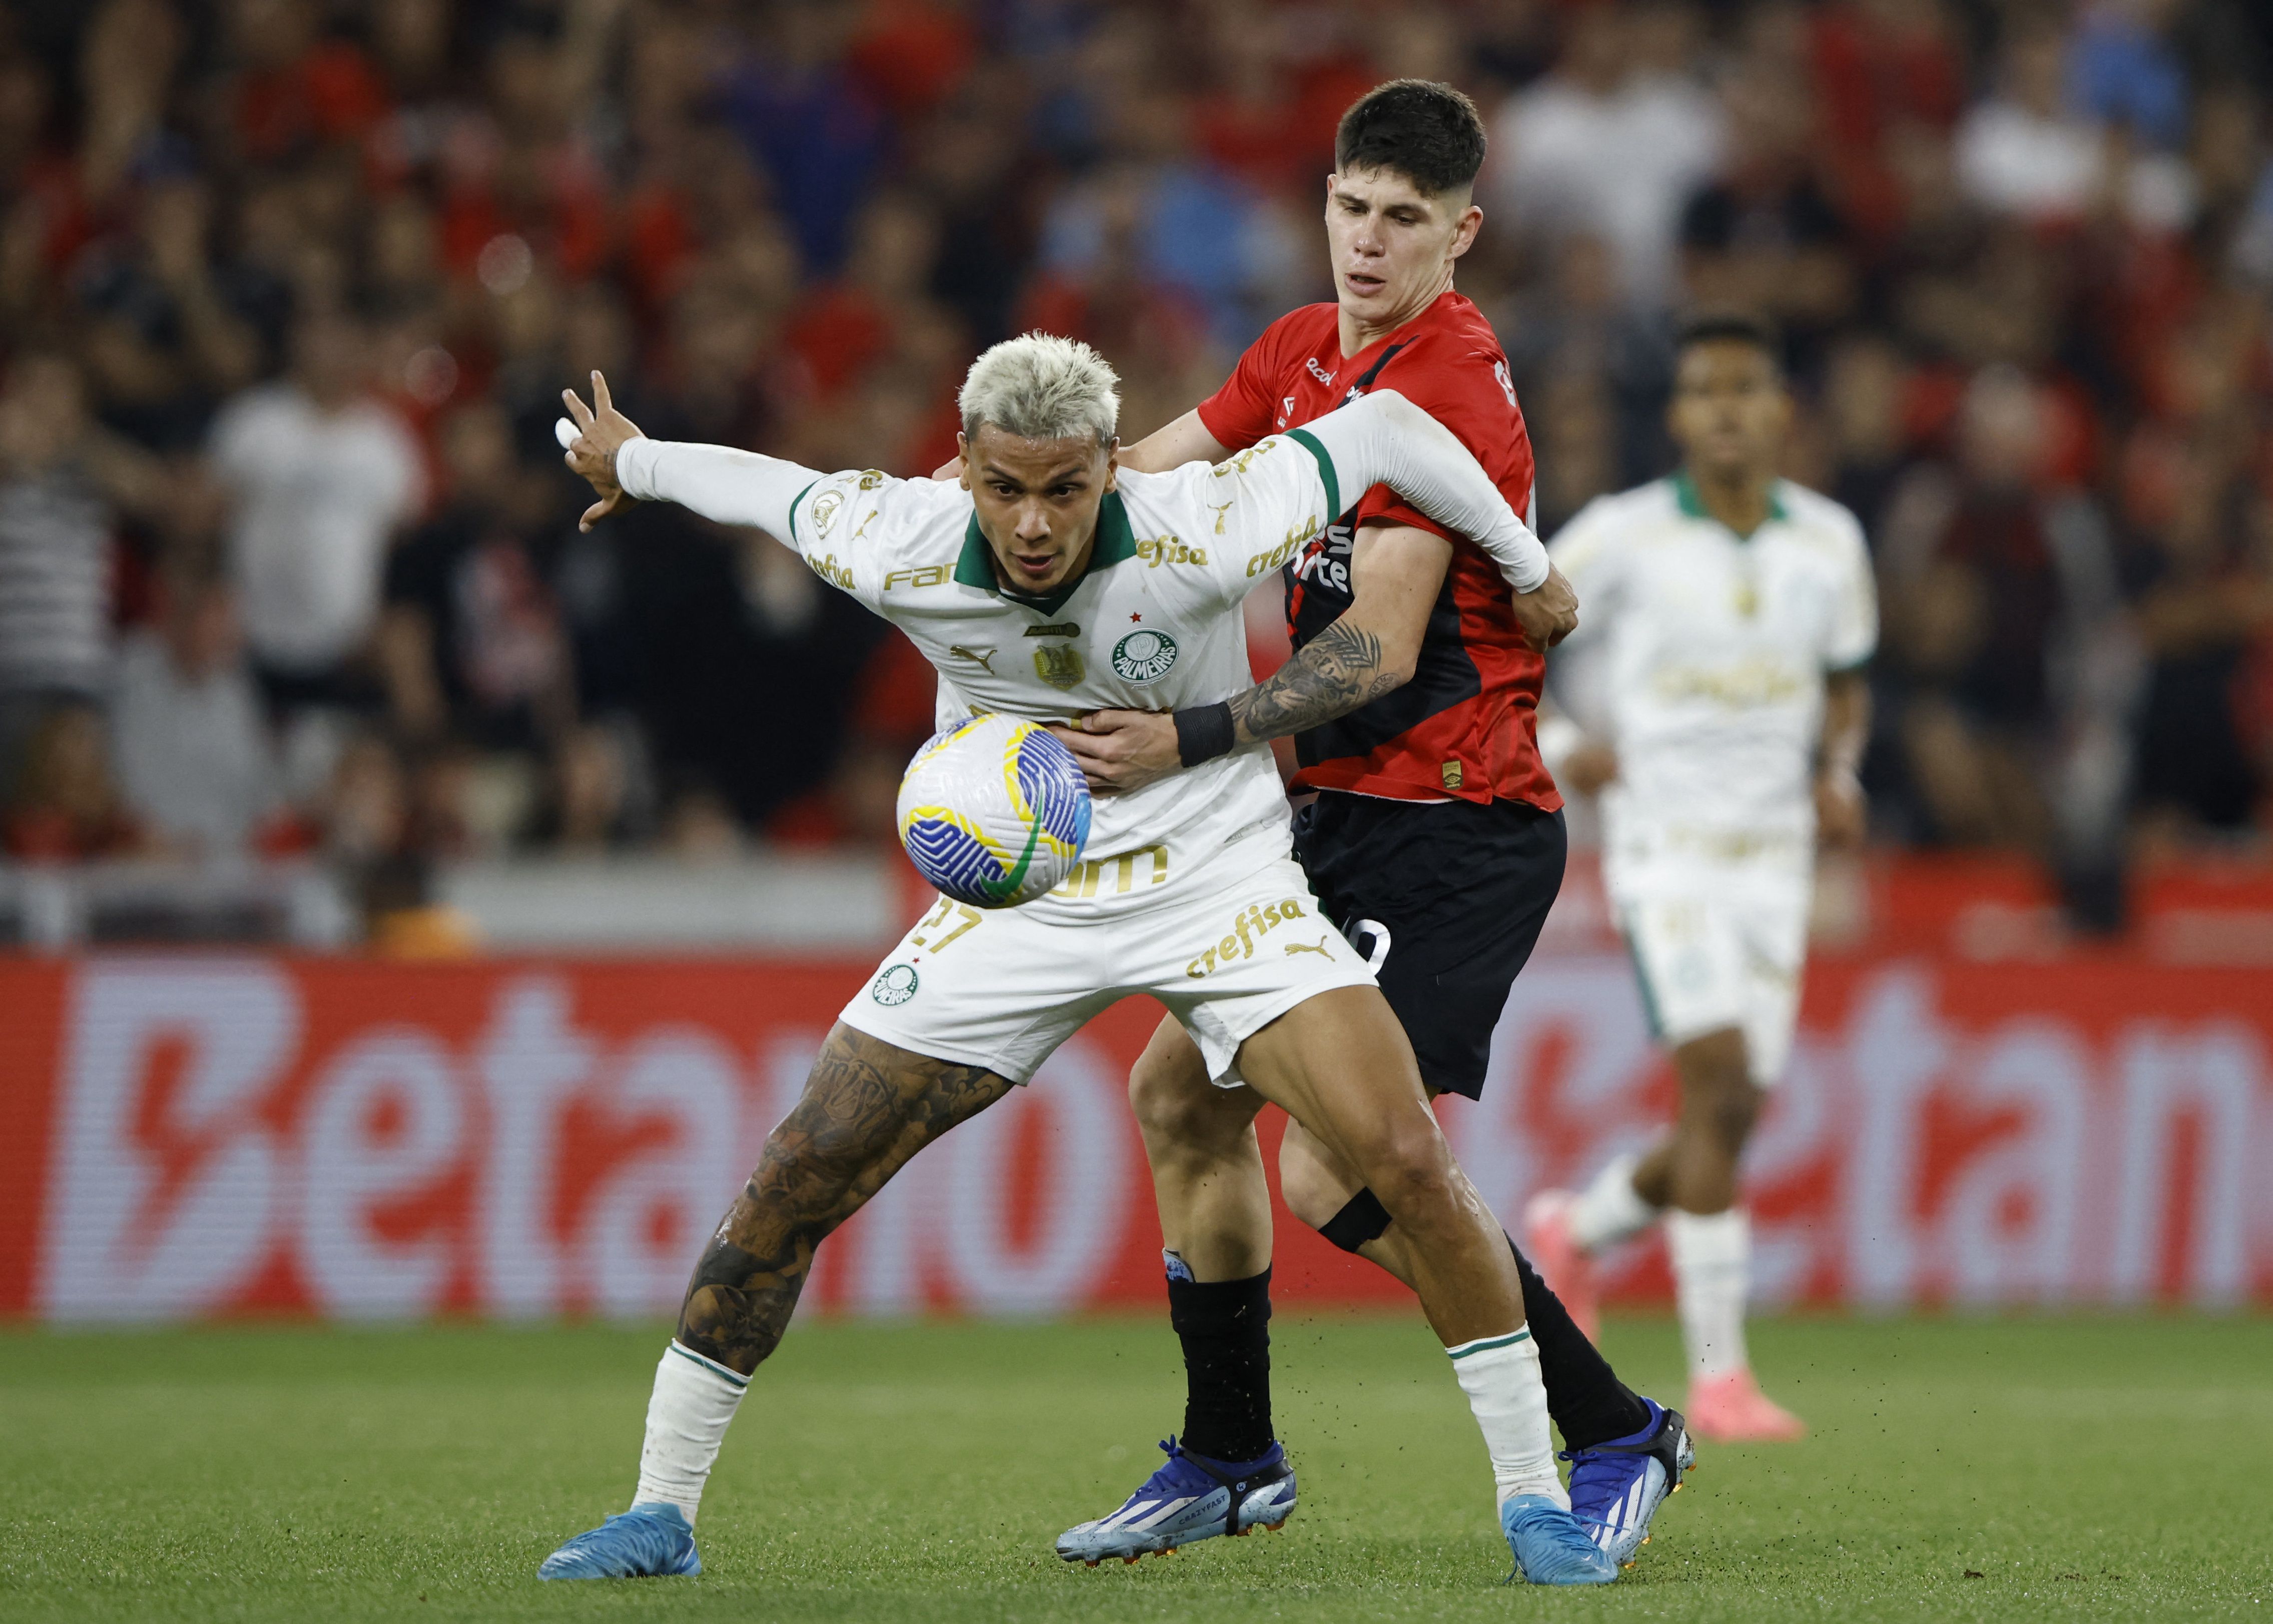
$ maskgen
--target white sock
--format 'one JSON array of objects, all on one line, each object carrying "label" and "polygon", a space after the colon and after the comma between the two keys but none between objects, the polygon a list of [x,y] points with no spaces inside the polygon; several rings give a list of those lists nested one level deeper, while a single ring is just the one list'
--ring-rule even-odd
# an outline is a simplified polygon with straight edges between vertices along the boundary
[{"label": "white sock", "polygon": [[1544,1494],[1567,1510],[1570,1502],[1555,1462],[1547,1403],[1537,1348],[1527,1328],[1510,1335],[1478,1339],[1446,1349],[1486,1442],[1496,1480],[1498,1504],[1518,1494]]},{"label": "white sock", "polygon": [[1662,1217],[1662,1210],[1642,1199],[1632,1182],[1639,1157],[1630,1154],[1614,1158],[1575,1199],[1569,1213],[1572,1237],[1581,1249],[1593,1253],[1633,1237]]},{"label": "white sock", "polygon": [[1675,1210],[1667,1216],[1667,1237],[1677,1287],[1677,1305],[1692,1379],[1718,1377],[1747,1367],[1744,1320],[1750,1281],[1749,1219],[1740,1207],[1706,1216]]},{"label": "white sock", "polygon": [[648,1414],[634,1505],[660,1501],[678,1507],[690,1526],[694,1522],[700,1500],[729,1425],[747,1386],[748,1379],[671,1341],[658,1365]]}]

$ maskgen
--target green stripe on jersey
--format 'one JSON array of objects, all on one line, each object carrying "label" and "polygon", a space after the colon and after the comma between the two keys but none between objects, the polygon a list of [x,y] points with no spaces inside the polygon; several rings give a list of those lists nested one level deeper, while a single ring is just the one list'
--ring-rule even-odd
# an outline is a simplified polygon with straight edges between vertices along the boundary
[{"label": "green stripe on jersey", "polygon": [[1530,1338],[1531,1333],[1525,1327],[1505,1336],[1478,1340],[1447,1350],[1449,1357],[1457,1361],[1474,1354],[1514,1345]]},{"label": "green stripe on jersey", "polygon": [[1326,524],[1330,525],[1340,516],[1342,510],[1339,490],[1338,477],[1332,458],[1321,443],[1306,430],[1298,428],[1289,432],[1289,437],[1309,452],[1317,462],[1327,498]]},{"label": "green stripe on jersey", "polygon": [[806,497],[819,481],[815,480],[802,489],[793,500],[789,509],[790,542],[793,550],[798,550],[796,530],[796,511]]}]

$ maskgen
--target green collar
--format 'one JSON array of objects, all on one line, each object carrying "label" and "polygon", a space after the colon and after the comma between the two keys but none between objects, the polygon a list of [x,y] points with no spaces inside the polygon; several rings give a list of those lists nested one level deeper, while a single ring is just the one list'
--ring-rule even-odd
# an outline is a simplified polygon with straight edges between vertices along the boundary
[{"label": "green collar", "polygon": [[998,580],[989,544],[980,528],[974,507],[953,577],[957,583],[991,592],[1008,601],[1054,615],[1093,572],[1136,556],[1135,537],[1118,491],[1109,491],[1102,498],[1092,549],[1081,572],[1049,595],[1038,597],[1004,590]]},{"label": "green collar", "polygon": [[[1719,520],[1706,507],[1689,472],[1684,468],[1671,476],[1671,482],[1680,510],[1688,517],[1719,523]],[[1770,485],[1767,522],[1782,522],[1789,519],[1789,512],[1780,497],[1780,480]],[[1749,541],[1756,531],[1737,538],[1740,541]]]}]

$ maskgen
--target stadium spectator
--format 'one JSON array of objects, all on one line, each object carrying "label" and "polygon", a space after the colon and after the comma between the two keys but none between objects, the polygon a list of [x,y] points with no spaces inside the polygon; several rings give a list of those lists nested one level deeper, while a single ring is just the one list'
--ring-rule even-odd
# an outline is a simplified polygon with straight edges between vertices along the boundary
[{"label": "stadium spectator", "polygon": [[2141,143],[2161,150],[2182,145],[2189,119],[2187,75],[2166,33],[2176,7],[2168,0],[2093,0],[2085,6],[2067,56],[2067,86],[2069,102],[2099,124],[2126,126]]},{"label": "stadium spectator", "polygon": [[182,176],[142,189],[132,229],[89,245],[77,274],[79,304],[86,315],[85,352],[106,422],[144,445],[162,452],[191,451],[202,440],[215,401],[255,380],[264,361],[264,346],[256,318],[267,289],[259,282],[230,276],[211,257],[211,196],[202,182]]},{"label": "stadium spectator", "polygon": [[1898,347],[1883,335],[1864,330],[1843,338],[1828,358],[1822,393],[1823,425],[1829,432],[1828,467],[1821,486],[1863,521],[1868,538],[1880,536],[1887,498],[1911,460],[1905,408],[1909,371]]},{"label": "stadium spectator", "polygon": [[2187,441],[2149,432],[2132,447],[2126,484],[2134,535],[2127,560],[2148,672],[2138,718],[2137,800],[2150,816],[2150,831],[2166,841],[2191,826],[2231,834],[2249,825],[2264,787],[2262,769],[2243,740],[2245,666],[2253,649],[2273,628],[2273,510],[2234,462],[2231,447],[2207,435]]},{"label": "stadium spectator", "polygon": [[1268,320],[1248,308],[1249,290],[1272,269],[1266,216],[1252,193],[1191,150],[1192,109],[1187,96],[1164,86],[1124,95],[1114,107],[1106,164],[1063,193],[1044,220],[1041,263],[1058,275],[1078,279],[1093,272],[1106,255],[1133,252],[1138,273],[1189,297],[1204,313],[1208,330],[1218,343],[1230,349],[1251,337]]},{"label": "stadium spectator", "polygon": [[2084,834],[2102,836],[2110,798],[2119,800],[2123,781],[2078,783],[2071,774],[2097,765],[2092,724],[2121,719],[2129,710],[2115,562],[2104,513],[2088,495],[2048,479],[2048,414],[2042,390],[2014,369],[1995,366],[1975,376],[1964,397],[1957,466],[1922,465],[1896,495],[1880,555],[1891,655],[1908,687],[1894,720],[1933,838],[1958,845],[2014,846],[2057,859]]},{"label": "stadium spectator", "polygon": [[1729,127],[1725,156],[1715,176],[1687,199],[1678,225],[1685,291],[1695,306],[1760,311],[1779,321],[1796,360],[1811,372],[1827,332],[1852,312],[1856,293],[1855,265],[1848,251],[1849,228],[1817,179],[1813,139],[1815,110],[1804,80],[1794,71],[1756,59],[1731,76],[1724,90]]},{"label": "stadium spectator", "polygon": [[526,537],[548,516],[550,490],[514,459],[510,422],[497,402],[478,400],[458,409],[440,426],[451,494],[440,512],[399,543],[388,560],[377,649],[394,726],[406,740],[430,741],[449,735],[484,749],[531,752],[569,726],[575,703],[563,631]]},{"label": "stadium spectator", "polygon": [[104,724],[101,711],[90,703],[68,703],[49,710],[32,733],[0,832],[8,854],[25,861],[70,861],[147,854],[161,849],[157,838],[128,808],[109,769]]},{"label": "stadium spectator", "polygon": [[424,484],[418,449],[398,417],[368,393],[368,336],[357,323],[341,315],[318,313],[301,317],[293,330],[293,367],[289,378],[244,393],[228,403],[214,424],[211,449],[215,469],[232,498],[227,533],[254,667],[271,705],[286,710],[311,705],[360,706],[376,695],[361,660],[377,622],[385,553],[394,530],[416,513]]},{"label": "stadium spectator", "polygon": [[[2086,46],[2075,79],[2070,79],[2070,36],[2050,14],[2021,14],[2002,54],[1999,94],[1968,114],[1957,134],[1958,169],[1967,192],[1983,207],[2037,224],[2073,223],[2108,209],[2142,225],[2168,230],[2186,224],[2194,207],[2193,174],[2170,154],[2157,149],[2154,137],[2179,135],[2164,106],[2168,87],[2150,88],[2138,78],[2094,71],[2090,64],[2118,58]],[[2094,115],[2103,109],[2131,117],[2112,129]],[[2071,86],[2097,93],[2097,103],[2072,99]],[[2142,109],[2149,114],[2143,129],[2136,121]]]},{"label": "stadium spectator", "polygon": [[1633,60],[1633,21],[1624,0],[1566,9],[1564,51],[1553,74],[1511,98],[1493,120],[1490,166],[1486,172],[1487,208],[1496,206],[1527,232],[1587,231],[1611,245],[1619,289],[1629,298],[1647,306],[1662,305],[1674,297],[1677,227],[1692,190],[1716,168],[1725,142],[1725,117],[1709,94],[1685,73],[1646,70]]},{"label": "stadium spectator", "polygon": [[847,248],[849,227],[886,152],[889,129],[870,91],[850,71],[847,63],[859,9],[817,0],[786,0],[764,12],[741,57],[719,81],[720,109],[775,181],[777,196],[807,265],[823,272],[835,269]]},{"label": "stadium spectator", "polygon": [[111,677],[112,542],[120,510],[157,517],[172,493],[162,470],[152,459],[90,422],[82,374],[64,355],[35,350],[18,355],[0,386],[0,798],[14,781],[28,743],[56,708],[100,701]]},{"label": "stadium spectator", "polygon": [[[1578,231],[1563,238],[1553,249],[1550,273],[1521,293],[1487,307],[1503,340],[1519,397],[1534,405],[1532,421],[1542,432],[1564,440],[1574,425],[1562,417],[1570,402],[1564,378],[1588,380],[1587,410],[1609,413],[1600,427],[1609,438],[1598,446],[1588,432],[1569,452],[1586,466],[1564,468],[1562,447],[1542,458],[1555,494],[1542,510],[1549,527],[1595,494],[1642,483],[1662,470],[1671,455],[1662,419],[1672,357],[1664,321],[1621,298],[1609,245],[1601,237]],[[1594,465],[1607,459],[1608,473]]]},{"label": "stadium spectator", "polygon": [[154,624],[131,633],[123,642],[110,711],[112,763],[125,808],[174,849],[201,858],[245,854],[261,837],[287,841],[297,832],[282,820],[281,781],[256,688],[245,663],[233,590],[208,550],[184,550],[161,571]]}]

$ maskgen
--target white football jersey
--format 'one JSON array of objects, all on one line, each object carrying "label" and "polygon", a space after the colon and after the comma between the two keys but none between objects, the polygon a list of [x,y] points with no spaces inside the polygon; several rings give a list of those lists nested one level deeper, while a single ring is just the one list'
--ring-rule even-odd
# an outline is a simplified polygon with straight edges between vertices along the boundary
[{"label": "white football jersey", "polygon": [[1564,646],[1591,680],[1574,710],[1617,748],[1620,772],[1602,797],[1605,840],[1610,857],[1686,831],[1733,848],[1750,839],[1812,839],[1812,767],[1819,738],[1825,674],[1862,665],[1875,650],[1878,617],[1871,562],[1858,522],[1839,503],[1784,480],[1774,486],[1768,519],[1749,538],[1740,538],[1707,512],[1684,474],[1589,503],[1557,536],[1549,551],[1579,597],[1580,628]]},{"label": "white football jersey", "polygon": [[[1100,708],[1165,710],[1222,702],[1252,685],[1239,602],[1332,521],[1335,510],[1321,455],[1286,435],[1264,440],[1216,467],[1197,462],[1161,474],[1119,471],[1117,489],[1103,498],[1094,549],[1082,575],[1046,598],[1027,598],[1001,589],[969,494],[956,484],[851,470],[821,477],[795,500],[786,538],[814,571],[903,629],[940,673],[940,723],[985,711],[1061,722]],[[1288,808],[1269,745],[1257,742],[1127,794],[1098,797],[1084,863],[1067,890],[1091,897],[1145,887],[1252,831],[1285,842]]]}]

